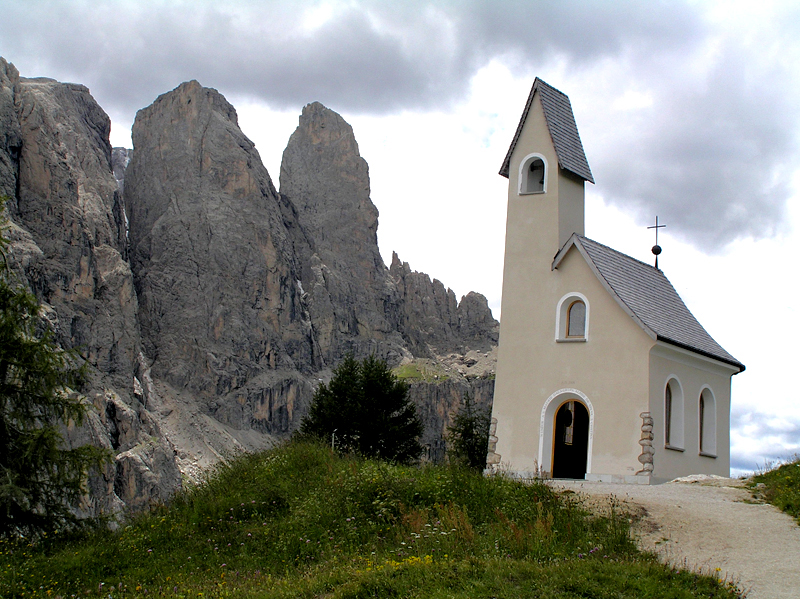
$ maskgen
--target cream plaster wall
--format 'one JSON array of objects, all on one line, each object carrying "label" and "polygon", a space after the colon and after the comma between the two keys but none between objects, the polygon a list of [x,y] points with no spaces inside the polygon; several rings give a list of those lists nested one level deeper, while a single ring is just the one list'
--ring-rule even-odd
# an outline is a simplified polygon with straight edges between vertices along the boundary
[{"label": "cream plaster wall", "polygon": [[[534,293],[550,269],[549,261],[558,249],[557,204],[558,179],[557,158],[549,134],[540,102],[535,97],[509,165],[508,203],[498,363],[492,417],[497,419],[497,451],[500,455],[502,467],[516,471],[536,471],[538,466],[538,443],[539,415],[529,401],[536,381],[533,355],[536,344],[531,335],[544,317]],[[546,174],[546,193],[519,196],[519,166],[524,157],[535,151],[545,157],[548,167]]]},{"label": "cream plaster wall", "polygon": [[568,172],[559,169],[560,174],[558,178],[559,212],[559,236],[558,249],[564,246],[574,232],[584,236],[585,212],[584,181]]},{"label": "cream plaster wall", "polygon": [[[654,465],[653,478],[656,483],[695,473],[714,474],[727,477],[730,473],[730,426],[731,377],[737,370],[718,361],[700,356],[663,343],[658,343],[650,350],[650,411],[654,419]],[[683,394],[683,452],[665,448],[665,410],[664,395],[667,382],[674,377],[679,381]],[[715,400],[716,458],[701,456],[699,449],[699,396],[706,386],[712,390]]]},{"label": "cream plaster wall", "polygon": [[[528,315],[513,330],[501,329],[501,353],[496,384],[494,416],[498,419],[497,450],[505,467],[513,471],[552,470],[552,410],[544,424],[544,438],[540,444],[542,409],[549,397],[563,390],[576,390],[587,397],[593,408],[593,434],[589,473],[632,475],[642,467],[637,459],[640,452],[641,413],[649,410],[650,389],[648,384],[649,350],[654,342],[624,312],[595,276],[577,249],[573,247],[556,271],[547,270],[535,289],[530,289],[520,305],[508,304],[508,309]],[[559,300],[567,293],[581,293],[588,301],[589,325],[586,342],[560,342],[556,340],[556,309]],[[557,400],[581,399],[580,395],[566,392]]]}]

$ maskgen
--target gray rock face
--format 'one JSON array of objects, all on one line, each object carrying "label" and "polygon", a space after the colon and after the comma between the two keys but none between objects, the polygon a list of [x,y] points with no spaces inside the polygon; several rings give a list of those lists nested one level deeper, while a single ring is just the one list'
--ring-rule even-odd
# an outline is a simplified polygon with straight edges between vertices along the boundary
[{"label": "gray rock face", "polygon": [[0,130],[0,197],[4,196],[13,199],[16,195],[17,174],[19,166],[19,154],[22,143],[21,132],[14,101],[19,85],[19,74],[15,67],[0,57],[0,122],[3,126]]},{"label": "gray rock face", "polygon": [[[311,324],[301,301],[299,274],[294,256],[291,209],[282,204],[252,142],[239,130],[235,109],[218,93],[191,81],[162,96],[137,114],[133,129],[134,155],[125,174],[125,200],[129,224],[130,258],[140,305],[139,319],[146,356],[152,357],[152,376],[193,395],[235,428],[260,428],[285,434],[293,425],[277,409],[296,398],[291,382],[318,366]],[[254,406],[248,416],[234,406]],[[285,391],[278,399],[264,389]],[[262,402],[272,402],[274,410],[262,410]]]},{"label": "gray rock face", "polygon": [[0,58],[0,194],[9,195],[11,265],[43,303],[44,313],[63,347],[80,347],[94,371],[85,395],[93,410],[84,428],[66,428],[68,444],[92,443],[112,450],[116,460],[89,480],[90,493],[80,510],[84,515],[139,509],[167,500],[180,485],[181,475],[198,479],[201,470],[232,452],[262,448],[294,432],[307,410],[315,387],[348,352],[360,358],[374,353],[394,366],[422,361],[443,378],[415,384],[411,394],[423,415],[429,458],[440,461],[444,452],[443,433],[467,392],[480,403],[491,403],[498,326],[483,296],[471,292],[460,300],[439,281],[413,271],[395,255],[390,269],[383,262],[377,246],[378,212],[370,198],[368,169],[349,126],[339,115],[316,102],[305,107],[284,154],[279,195],[250,140],[239,129],[235,110],[218,92],[191,81],[162,96],[137,114],[133,130],[134,150],[110,149],[108,118],[84,86],[21,78],[14,67]]},{"label": "gray rock face", "polygon": [[[130,267],[124,257],[116,214],[121,206],[110,164],[111,150],[108,140],[110,122],[84,86],[59,83],[49,79],[21,79],[12,65],[0,60],[0,164],[11,222],[8,236],[12,242],[8,260],[23,284],[27,285],[43,304],[44,315],[63,348],[78,348],[91,366],[90,381],[84,393],[93,401],[98,412],[82,429],[68,429],[66,440],[71,445],[89,442],[116,450],[123,447],[132,452],[142,438],[147,438],[162,457],[159,466],[145,459],[136,466],[137,474],[151,478],[164,493],[153,500],[163,499],[181,483],[171,446],[133,394],[134,375],[139,371],[138,357],[140,345],[137,318],[137,304]],[[87,514],[118,510],[122,505],[119,496],[131,493],[115,475],[115,465],[109,465],[104,473],[93,476],[89,484],[95,493]],[[102,416],[107,406],[119,405],[134,411],[128,426],[118,424],[114,416]],[[122,443],[115,432],[121,427],[127,431]]]},{"label": "gray rock face", "polygon": [[437,383],[427,382],[412,383],[409,390],[409,398],[416,404],[418,412],[424,424],[424,429],[421,441],[426,453],[425,459],[439,463],[445,460],[447,448],[446,440],[448,429],[452,424],[454,417],[461,408],[465,397],[468,393],[478,408],[491,407],[493,398],[494,378],[475,378],[473,379],[446,379]]},{"label": "gray rock face", "polygon": [[460,352],[497,343],[498,324],[492,317],[485,298],[473,292],[457,303],[454,293],[437,280],[413,271],[394,254],[391,269],[385,267],[377,245],[378,211],[369,197],[370,189],[367,163],[360,155],[352,128],[337,113],[316,102],[306,106],[284,153],[281,168],[281,194],[296,207],[298,221],[312,252],[311,257],[301,256],[303,284],[314,332],[327,364],[336,365],[348,351],[358,356],[376,353],[393,363],[415,356],[432,357],[455,351]]},{"label": "gray rock face", "polygon": [[115,146],[112,150],[111,162],[112,164],[112,169],[117,185],[120,194],[124,194],[124,180],[125,172],[133,154],[132,150]]},{"label": "gray rock face", "polygon": [[492,316],[486,298],[480,294],[471,291],[457,303],[454,292],[426,274],[412,271],[408,263],[402,262],[394,252],[390,273],[399,295],[400,319],[399,326],[416,356],[440,356],[454,352],[463,354],[471,350],[486,350],[497,344],[499,336],[499,324]]},{"label": "gray rock face", "polygon": [[403,356],[403,343],[394,318],[397,295],[379,252],[377,241],[378,211],[371,200],[367,162],[360,156],[352,128],[338,114],[315,102],[304,107],[297,128],[291,137],[283,155],[280,178],[281,194],[296,207],[298,222],[310,245],[311,255],[301,257],[303,264],[303,284],[315,333],[327,364],[335,366],[349,351],[359,356],[375,353],[397,361]]},{"label": "gray rock face", "polygon": [[459,338],[469,347],[476,349],[487,349],[498,344],[499,338],[499,323],[493,317],[485,295],[472,291],[460,299],[457,310]]},{"label": "gray rock face", "polygon": [[53,308],[58,317],[56,332],[64,347],[80,346],[90,362],[100,373],[123,376],[119,383],[128,386],[138,348],[138,334],[136,326],[136,303],[129,266],[122,257],[114,208],[118,203],[117,186],[110,169],[109,120],[84,87],[45,79],[20,79],[14,97],[21,142],[16,163],[16,195],[10,205],[10,215],[14,222],[29,233],[39,250],[21,258],[26,265],[27,278],[38,297]]}]

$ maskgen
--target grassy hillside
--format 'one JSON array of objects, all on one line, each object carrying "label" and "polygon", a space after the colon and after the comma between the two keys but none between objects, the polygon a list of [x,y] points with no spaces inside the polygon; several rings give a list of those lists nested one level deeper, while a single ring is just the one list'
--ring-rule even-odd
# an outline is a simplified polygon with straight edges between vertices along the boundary
[{"label": "grassy hillside", "polygon": [[[757,494],[765,500],[791,515],[800,522],[800,457],[796,457],[794,460],[766,472],[755,475],[750,480],[751,486]],[[764,485],[759,487],[759,483]]]},{"label": "grassy hillside", "polygon": [[98,529],[35,544],[0,542],[0,597],[584,597],[735,597],[735,590],[711,577],[666,567],[635,550],[625,516],[597,517],[587,514],[567,496],[560,497],[544,484],[526,485],[445,467],[399,467],[373,461],[338,457],[324,446],[296,442],[266,453],[243,456],[211,475],[206,484],[177,497],[171,505],[134,518],[116,532]]}]

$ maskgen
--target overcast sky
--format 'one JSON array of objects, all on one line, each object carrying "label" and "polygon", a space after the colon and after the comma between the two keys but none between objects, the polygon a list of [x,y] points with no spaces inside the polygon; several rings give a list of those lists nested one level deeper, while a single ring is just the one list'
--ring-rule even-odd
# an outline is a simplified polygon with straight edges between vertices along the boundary
[{"label": "overcast sky", "polygon": [[277,187],[281,154],[305,104],[317,100],[341,114],[351,125],[370,169],[373,200],[380,210],[379,243],[387,264],[394,250],[414,268],[441,280],[460,296],[473,289],[484,294],[499,317],[507,182],[498,173],[535,75],[569,95],[596,185],[587,184],[587,235],[643,260],[651,261],[652,233],[645,228],[660,216],[661,267],[710,334],[749,368],[733,379],[732,464],[737,473],[800,452],[800,394],[792,383],[799,339],[796,253],[800,239],[800,147],[800,4],[752,2],[688,2],[379,1],[135,2],[0,0],[0,53],[26,77],[43,76],[85,84],[112,119],[112,144],[130,146],[130,130],[136,111],[189,78],[221,91],[238,110],[241,128],[254,141]]}]

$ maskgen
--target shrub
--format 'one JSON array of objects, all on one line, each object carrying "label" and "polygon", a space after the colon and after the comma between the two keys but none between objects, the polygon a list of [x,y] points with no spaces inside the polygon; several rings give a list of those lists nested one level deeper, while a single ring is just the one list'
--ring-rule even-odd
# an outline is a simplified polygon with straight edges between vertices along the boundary
[{"label": "shrub", "polygon": [[356,452],[364,456],[407,464],[417,461],[422,451],[419,439],[422,433],[422,424],[414,405],[408,398],[408,385],[397,378],[383,361],[371,356],[360,362],[349,356],[335,370],[330,383],[320,385],[315,394],[308,414],[302,422],[300,430],[301,434],[315,436],[342,450]]},{"label": "shrub", "polygon": [[469,468],[482,471],[486,465],[490,419],[490,412],[488,407],[478,408],[468,392],[462,406],[454,418],[452,425],[448,427],[448,433],[449,453],[452,460]]}]

